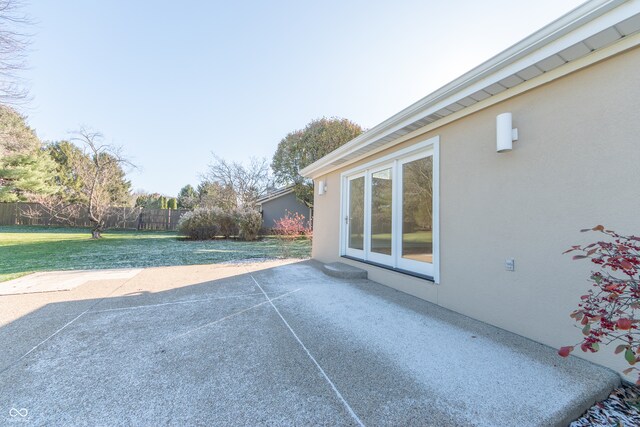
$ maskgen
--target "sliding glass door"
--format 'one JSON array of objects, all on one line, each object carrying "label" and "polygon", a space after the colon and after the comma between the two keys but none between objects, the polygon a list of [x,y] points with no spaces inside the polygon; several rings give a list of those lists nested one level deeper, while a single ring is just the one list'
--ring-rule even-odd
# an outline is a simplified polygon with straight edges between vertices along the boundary
[{"label": "sliding glass door", "polygon": [[343,174],[344,178],[343,187],[345,194],[342,210],[344,215],[343,240],[343,254],[395,269],[413,272],[427,276],[435,277],[434,258],[437,248],[434,238],[436,220],[435,214],[437,183],[434,171],[434,149],[428,147],[364,166],[350,173]]}]

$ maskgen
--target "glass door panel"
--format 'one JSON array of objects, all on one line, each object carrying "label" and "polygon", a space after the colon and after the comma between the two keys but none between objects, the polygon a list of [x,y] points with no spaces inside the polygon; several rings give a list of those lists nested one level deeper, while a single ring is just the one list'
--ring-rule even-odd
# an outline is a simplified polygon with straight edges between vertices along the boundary
[{"label": "glass door panel", "polygon": [[364,252],[364,230],[365,218],[364,214],[365,180],[364,176],[348,179],[348,211],[346,220],[347,226],[347,254],[362,257]]},{"label": "glass door panel", "polygon": [[392,201],[393,191],[392,168],[388,168],[371,174],[371,225],[370,252],[390,256],[392,253],[392,243],[393,239],[392,232],[393,226],[392,219],[393,205]]},{"label": "glass door panel", "polygon": [[433,156],[420,158],[406,161],[401,163],[401,212],[402,221],[401,225],[400,258],[398,262],[398,267],[414,271],[432,275],[433,253]]}]

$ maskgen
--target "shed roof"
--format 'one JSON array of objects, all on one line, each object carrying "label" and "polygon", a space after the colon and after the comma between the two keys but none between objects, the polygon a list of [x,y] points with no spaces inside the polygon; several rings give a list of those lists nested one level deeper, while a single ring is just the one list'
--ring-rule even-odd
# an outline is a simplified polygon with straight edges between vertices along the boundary
[{"label": "shed roof", "polygon": [[281,197],[293,192],[294,190],[294,186],[289,186],[285,187],[278,189],[277,189],[266,195],[260,198],[256,201],[257,204],[261,204]]}]

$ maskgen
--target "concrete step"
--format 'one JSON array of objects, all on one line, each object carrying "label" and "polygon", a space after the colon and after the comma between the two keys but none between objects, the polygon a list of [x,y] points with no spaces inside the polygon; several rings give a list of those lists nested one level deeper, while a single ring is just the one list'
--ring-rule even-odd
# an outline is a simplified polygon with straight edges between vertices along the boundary
[{"label": "concrete step", "polygon": [[326,274],[333,277],[345,279],[367,279],[367,272],[366,270],[349,265],[339,262],[333,262],[335,263],[324,264],[322,267],[322,271]]}]

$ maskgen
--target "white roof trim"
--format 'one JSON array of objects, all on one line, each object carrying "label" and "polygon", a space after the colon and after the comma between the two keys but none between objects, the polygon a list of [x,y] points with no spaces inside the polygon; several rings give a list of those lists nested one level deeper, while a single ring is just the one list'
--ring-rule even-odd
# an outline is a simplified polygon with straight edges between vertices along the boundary
[{"label": "white roof trim", "polygon": [[[425,126],[435,124],[452,113],[457,113],[482,100],[491,97],[492,87],[504,87],[509,90],[538,77],[558,66],[555,62],[565,64],[588,55],[602,47],[596,44],[601,40],[607,41],[606,31],[613,31],[618,37],[612,44],[628,35],[613,27],[640,13],[640,0],[590,0],[511,47],[364,133],[300,171],[301,175],[312,178],[345,166],[366,153],[395,145],[399,138]],[[640,30],[640,22],[633,27],[633,31]],[[597,45],[589,46],[590,39]]]},{"label": "white roof trim", "polygon": [[293,186],[289,186],[275,191],[269,194],[268,194],[261,198],[256,201],[256,204],[260,205],[266,202],[267,202],[271,201],[291,193],[295,190]]}]

